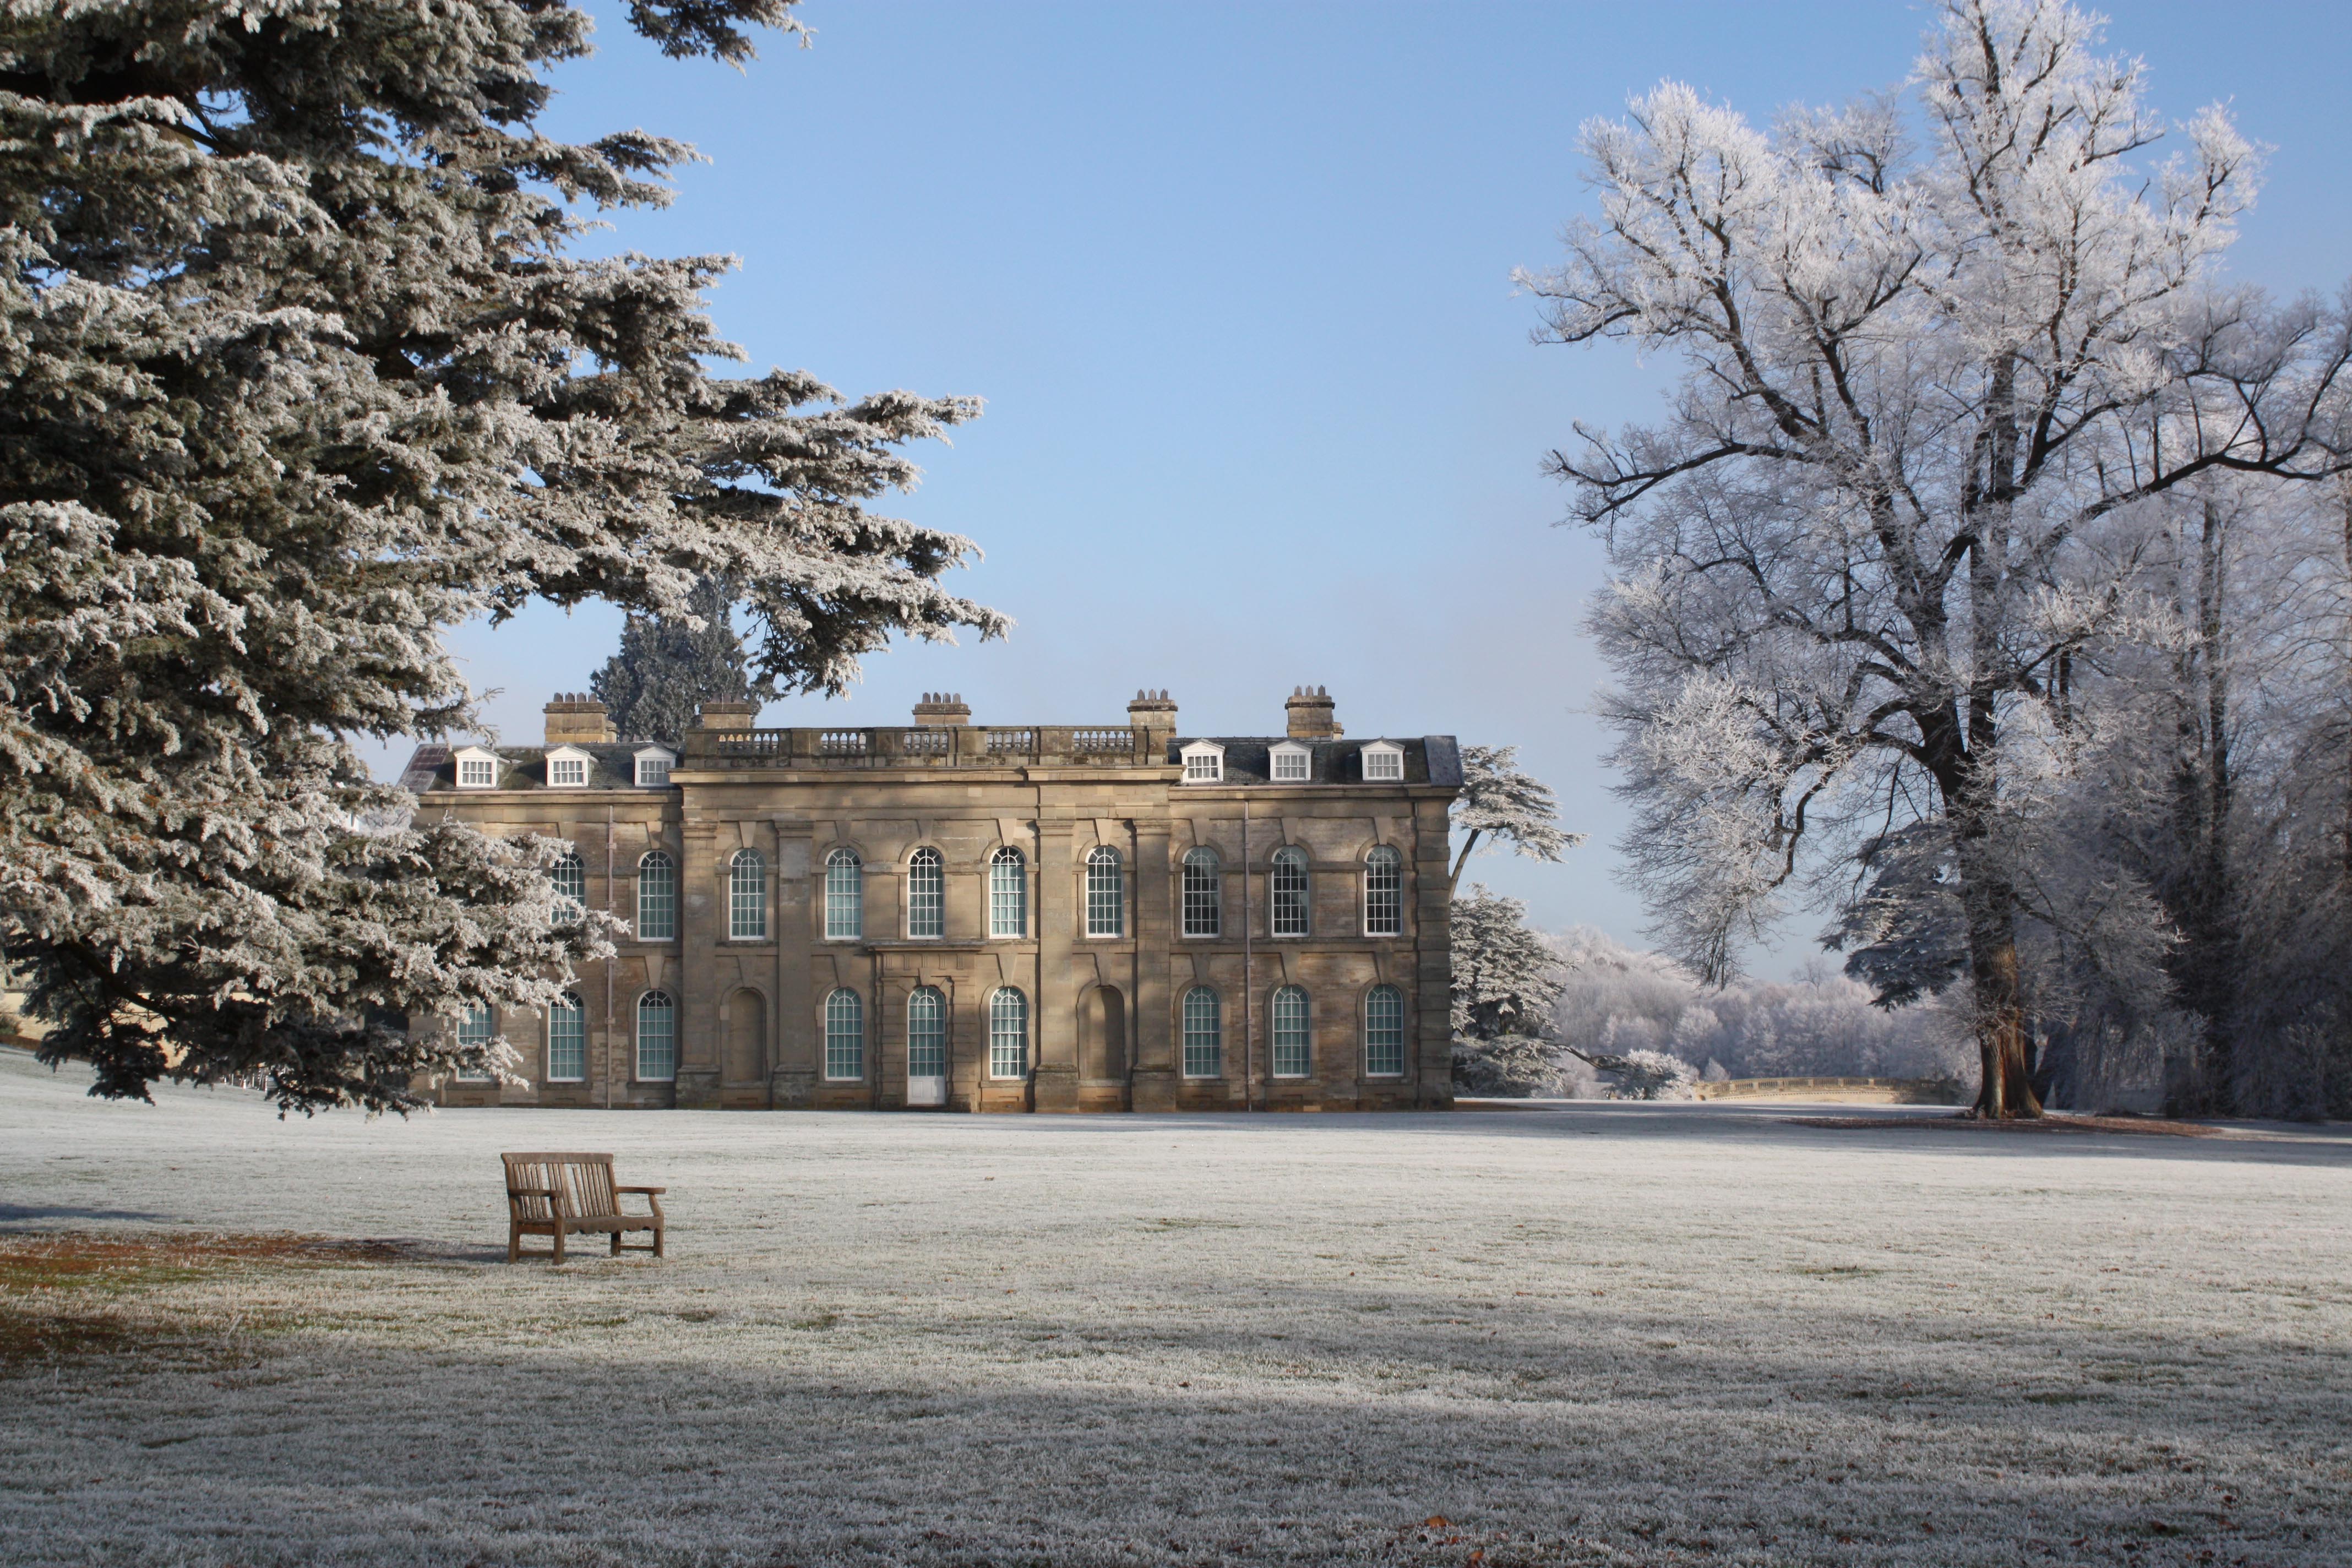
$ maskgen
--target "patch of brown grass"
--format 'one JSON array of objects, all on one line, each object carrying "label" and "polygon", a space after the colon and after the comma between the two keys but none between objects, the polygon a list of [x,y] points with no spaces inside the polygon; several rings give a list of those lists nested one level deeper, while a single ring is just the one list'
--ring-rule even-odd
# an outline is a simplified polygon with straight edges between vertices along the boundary
[{"label": "patch of brown grass", "polygon": [[1962,1115],[1932,1116],[1788,1118],[1790,1124],[1830,1130],[1886,1130],[2001,1131],[2052,1133],[2095,1131],[2192,1138],[2219,1136],[2219,1130],[2203,1124],[2152,1117],[2053,1115],[2034,1119],[1993,1120]]}]

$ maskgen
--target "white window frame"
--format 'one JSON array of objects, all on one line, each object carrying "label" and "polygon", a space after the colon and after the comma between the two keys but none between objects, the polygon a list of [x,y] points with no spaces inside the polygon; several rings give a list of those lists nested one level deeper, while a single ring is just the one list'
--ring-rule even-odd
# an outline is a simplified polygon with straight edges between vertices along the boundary
[{"label": "white window frame", "polygon": [[[1285,940],[1305,939],[1312,933],[1312,878],[1310,859],[1302,848],[1288,845],[1278,847],[1270,857],[1267,884],[1268,931],[1272,938]],[[1282,885],[1286,871],[1295,869],[1299,882],[1296,893],[1295,921],[1285,921],[1285,905],[1288,896]]]},{"label": "white window frame", "polygon": [[830,990],[824,1002],[824,1074],[828,1082],[862,1082],[866,1079],[865,997],[853,988],[843,986]]},{"label": "white window frame", "polygon": [[[455,786],[460,790],[497,789],[502,770],[501,761],[494,751],[478,745],[459,748],[455,754]],[[469,777],[469,772],[483,770],[486,776]]]},{"label": "white window frame", "polygon": [[562,746],[549,751],[545,755],[545,777],[549,788],[586,788],[592,775],[593,759],[589,753],[576,747]]},{"label": "white window frame", "polygon": [[[1086,937],[1097,940],[1121,940],[1125,937],[1125,892],[1124,858],[1115,847],[1099,844],[1087,852],[1084,870]],[[1108,868],[1108,877],[1101,875]]]},{"label": "white window frame", "polygon": [[[639,857],[635,884],[635,901],[633,934],[638,942],[672,942],[677,940],[678,928],[677,901],[677,859],[666,849],[657,847],[648,850]],[[648,934],[646,928],[648,905],[646,872],[657,871],[666,882],[667,905],[663,910],[665,930],[658,934]],[[657,856],[659,866],[650,864]]]},{"label": "white window frame", "polygon": [[944,994],[940,987],[926,984],[915,987],[908,996],[908,1075],[912,1077],[942,1077],[946,1075],[948,1006]]},{"label": "white window frame", "polygon": [[1184,768],[1183,783],[1189,784],[1223,783],[1224,749],[1221,744],[1207,741],[1196,741],[1182,747],[1180,753]]},{"label": "white window frame", "polygon": [[[633,1070],[635,1082],[675,1082],[677,1074],[677,1001],[667,990],[656,987],[639,994],[635,1005]],[[655,1064],[667,1069],[647,1073],[646,1026],[649,1004],[658,997],[661,1005],[651,1010],[665,1016],[664,1026],[667,1032],[663,1043],[668,1055],[666,1064]]]},{"label": "white window frame", "polygon": [[[990,856],[988,874],[988,933],[991,940],[1026,940],[1029,907],[1026,897],[1028,868],[1025,856],[1016,847],[1002,846]],[[1015,874],[1015,885],[1008,889],[999,888],[999,868],[1011,867]],[[1009,900],[1018,929],[1011,929],[1002,918],[1007,910],[1005,900]]]},{"label": "white window frame", "polygon": [[[1288,1079],[1305,1079],[1312,1075],[1313,1042],[1312,1000],[1303,985],[1284,984],[1274,989],[1268,1003],[1269,1071],[1274,1078]],[[1297,1015],[1297,1040],[1286,1047],[1284,1037],[1284,1016],[1287,1002],[1295,1002]],[[1292,1048],[1297,1053],[1296,1061],[1286,1065],[1285,1051]]]},{"label": "white window frame", "polygon": [[[545,1025],[546,1047],[546,1081],[552,1083],[577,1083],[586,1081],[587,1038],[584,1006],[578,993],[567,993],[548,1009]],[[558,1073],[556,1027],[558,1016],[567,1015],[577,1030],[578,1072]]]},{"label": "white window frame", "polygon": [[[1398,938],[1404,934],[1404,865],[1402,854],[1391,846],[1377,846],[1366,854],[1361,871],[1361,930],[1366,937]],[[1375,902],[1374,868],[1376,865],[1392,866],[1395,881],[1393,891],[1393,927],[1384,928],[1375,923]]]},{"label": "white window frame", "polygon": [[[1224,1062],[1223,1053],[1223,998],[1213,986],[1193,985],[1186,990],[1180,1001],[1180,1060],[1182,1078],[1195,1081],[1223,1079]],[[1206,1041],[1200,1048],[1208,1054],[1205,1062],[1195,1057],[1195,1036]],[[1205,1018],[1206,1029],[1195,1028]]]},{"label": "white window frame", "polygon": [[[1404,1075],[1408,1054],[1408,1015],[1403,994],[1400,987],[1383,983],[1369,989],[1364,994],[1362,1028],[1363,1034],[1362,1058],[1366,1078],[1402,1079]],[[1372,1053],[1374,1048],[1374,1008],[1376,998],[1384,1005],[1388,998],[1394,998],[1396,1009],[1396,1037],[1393,1045],[1396,1051],[1396,1067],[1375,1068]]]},{"label": "white window frame", "polygon": [[[461,1048],[486,1048],[499,1035],[495,1012],[487,1005],[475,1005],[461,1009],[456,1030],[457,1042]],[[455,1082],[468,1084],[490,1084],[498,1081],[493,1072],[460,1068],[455,1073]]]},{"label": "white window frame", "polygon": [[1367,743],[1361,750],[1361,769],[1365,782],[1371,783],[1402,783],[1404,778],[1403,763],[1403,747],[1394,742],[1382,741]]},{"label": "white window frame", "polygon": [[[907,935],[909,940],[940,940],[945,936],[945,884],[943,855],[935,847],[922,845],[910,853],[908,862],[906,911]],[[929,918],[918,922],[919,910]]]},{"label": "white window frame", "polygon": [[1276,743],[1270,751],[1269,775],[1273,783],[1302,783],[1310,781],[1312,772],[1311,751],[1307,746],[1293,742]]},{"label": "white window frame", "polygon": [[[864,881],[862,858],[854,848],[843,846],[829,851],[824,863],[822,917],[824,939],[829,942],[859,942],[864,938]],[[852,887],[847,892],[835,888],[836,871],[847,870]]]},{"label": "white window frame", "polygon": [[758,849],[746,846],[730,857],[729,867],[729,940],[732,942],[764,942],[768,936],[765,858]]},{"label": "white window frame", "polygon": [[[1180,864],[1180,931],[1183,939],[1215,940],[1222,938],[1222,858],[1213,846],[1198,845],[1185,854]],[[1205,885],[1196,888],[1196,874]]]},{"label": "white window frame", "polygon": [[[1028,1075],[1028,1003],[1025,994],[1014,986],[1001,986],[992,991],[988,1001],[989,1052],[989,1075],[996,1081],[1021,1081]],[[1004,1070],[1013,1058],[1009,1053],[1018,1051],[1017,1070]]]},{"label": "white window frame", "polygon": [[638,749],[634,754],[633,778],[638,788],[671,788],[670,777],[677,754],[666,748],[655,746]]}]

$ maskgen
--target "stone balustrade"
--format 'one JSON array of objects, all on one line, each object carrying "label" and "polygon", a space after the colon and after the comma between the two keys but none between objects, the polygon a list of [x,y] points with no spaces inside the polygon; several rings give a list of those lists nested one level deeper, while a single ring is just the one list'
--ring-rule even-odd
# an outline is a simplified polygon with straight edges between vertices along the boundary
[{"label": "stone balustrade", "polygon": [[954,768],[1058,765],[1165,766],[1167,733],[1141,726],[941,726],[908,727],[702,729],[688,732],[680,766],[688,769],[876,767],[880,768]]}]

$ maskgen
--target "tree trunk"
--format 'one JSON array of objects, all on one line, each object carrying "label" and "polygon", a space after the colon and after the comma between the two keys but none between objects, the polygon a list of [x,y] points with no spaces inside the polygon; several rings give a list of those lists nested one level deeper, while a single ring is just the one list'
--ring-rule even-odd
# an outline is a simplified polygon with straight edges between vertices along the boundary
[{"label": "tree trunk", "polygon": [[2015,894],[2008,878],[1992,866],[1979,829],[1974,845],[1962,842],[1959,893],[1968,927],[1974,1026],[1980,1052],[1981,1083],[1973,1109],[1975,1115],[1996,1119],[2040,1118],[2044,1110],[2032,1084],[2027,1026],[2016,939]]}]

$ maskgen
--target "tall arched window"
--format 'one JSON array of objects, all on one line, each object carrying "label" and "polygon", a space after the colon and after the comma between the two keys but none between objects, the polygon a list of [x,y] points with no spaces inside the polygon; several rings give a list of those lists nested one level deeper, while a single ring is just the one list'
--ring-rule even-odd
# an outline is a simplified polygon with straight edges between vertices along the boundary
[{"label": "tall arched window", "polygon": [[1208,986],[1196,986],[1186,992],[1182,1003],[1182,1072],[1189,1078],[1213,1078],[1222,1076],[1222,1033],[1221,1003],[1217,993]]},{"label": "tall arched window", "polygon": [[646,1081],[671,1081],[676,1077],[676,1006],[667,993],[655,989],[641,995],[636,1007],[636,1079]]},{"label": "tall arched window", "polygon": [[654,849],[642,857],[638,864],[636,938],[647,942],[665,942],[676,939],[676,863],[667,852]]},{"label": "tall arched window", "polygon": [[[486,1050],[496,1034],[494,1016],[488,1006],[468,1006],[460,1013],[457,1033],[457,1045],[469,1053]],[[461,1082],[495,1082],[494,1074],[478,1061],[457,1068],[455,1078]]]},{"label": "tall arched window", "polygon": [[1311,1067],[1308,994],[1303,988],[1288,984],[1275,990],[1271,1001],[1271,1071],[1275,1077],[1297,1078],[1308,1076]]},{"label": "tall arched window", "polygon": [[990,889],[989,935],[993,938],[1022,938],[1026,936],[1025,861],[1020,850],[1006,846],[994,852],[990,860]]},{"label": "tall arched window", "polygon": [[845,847],[835,849],[827,856],[824,886],[824,935],[827,940],[858,940],[863,936],[863,886],[861,860],[855,851]]},{"label": "tall arched window", "polygon": [[576,850],[568,850],[551,867],[551,877],[556,899],[558,920],[568,922],[580,920],[584,914],[586,889],[584,864]]},{"label": "tall arched window", "polygon": [[912,938],[939,938],[944,935],[944,879],[941,856],[936,849],[926,847],[917,849],[909,859],[908,874],[908,937]]},{"label": "tall arched window", "polygon": [[1403,931],[1402,857],[1394,847],[1384,846],[1373,847],[1364,861],[1364,927],[1367,936],[1401,936]]},{"label": "tall arched window", "polygon": [[910,994],[908,1005],[908,1070],[909,1078],[940,1078],[946,1074],[946,1005],[943,994],[937,987],[919,986]]},{"label": "tall arched window", "polygon": [[1086,864],[1086,934],[1091,938],[1117,938],[1124,935],[1124,892],[1122,859],[1118,851],[1108,846],[1098,846],[1088,852]]},{"label": "tall arched window", "polygon": [[567,993],[551,1005],[547,1014],[547,1079],[551,1082],[576,1082],[584,1080],[586,1058],[583,1006],[578,994]]},{"label": "tall arched window", "polygon": [[1017,989],[1003,986],[993,993],[989,1003],[990,1052],[990,1073],[995,1079],[1020,1079],[1025,1075],[1027,1065],[1027,1031],[1028,1011],[1025,996]]},{"label": "tall arched window", "polygon": [[1222,877],[1220,858],[1214,849],[1202,845],[1189,851],[1183,856],[1181,876],[1182,934],[1186,937],[1215,938],[1222,934]]},{"label": "tall arched window", "polygon": [[764,859],[757,850],[747,847],[737,852],[730,862],[730,938],[736,941],[763,940],[767,934],[767,916]]},{"label": "tall arched window", "polygon": [[1270,931],[1274,937],[1304,938],[1309,934],[1310,907],[1307,856],[1295,846],[1278,848],[1272,856]]},{"label": "tall arched window", "polygon": [[1367,994],[1364,1005],[1365,1072],[1370,1076],[1402,1076],[1405,1068],[1403,994],[1392,985],[1382,984],[1374,986]]},{"label": "tall arched window", "polygon": [[863,1004],[856,991],[842,986],[832,991],[826,998],[824,1011],[825,1047],[824,1070],[828,1080],[859,1080],[865,1078]]}]

